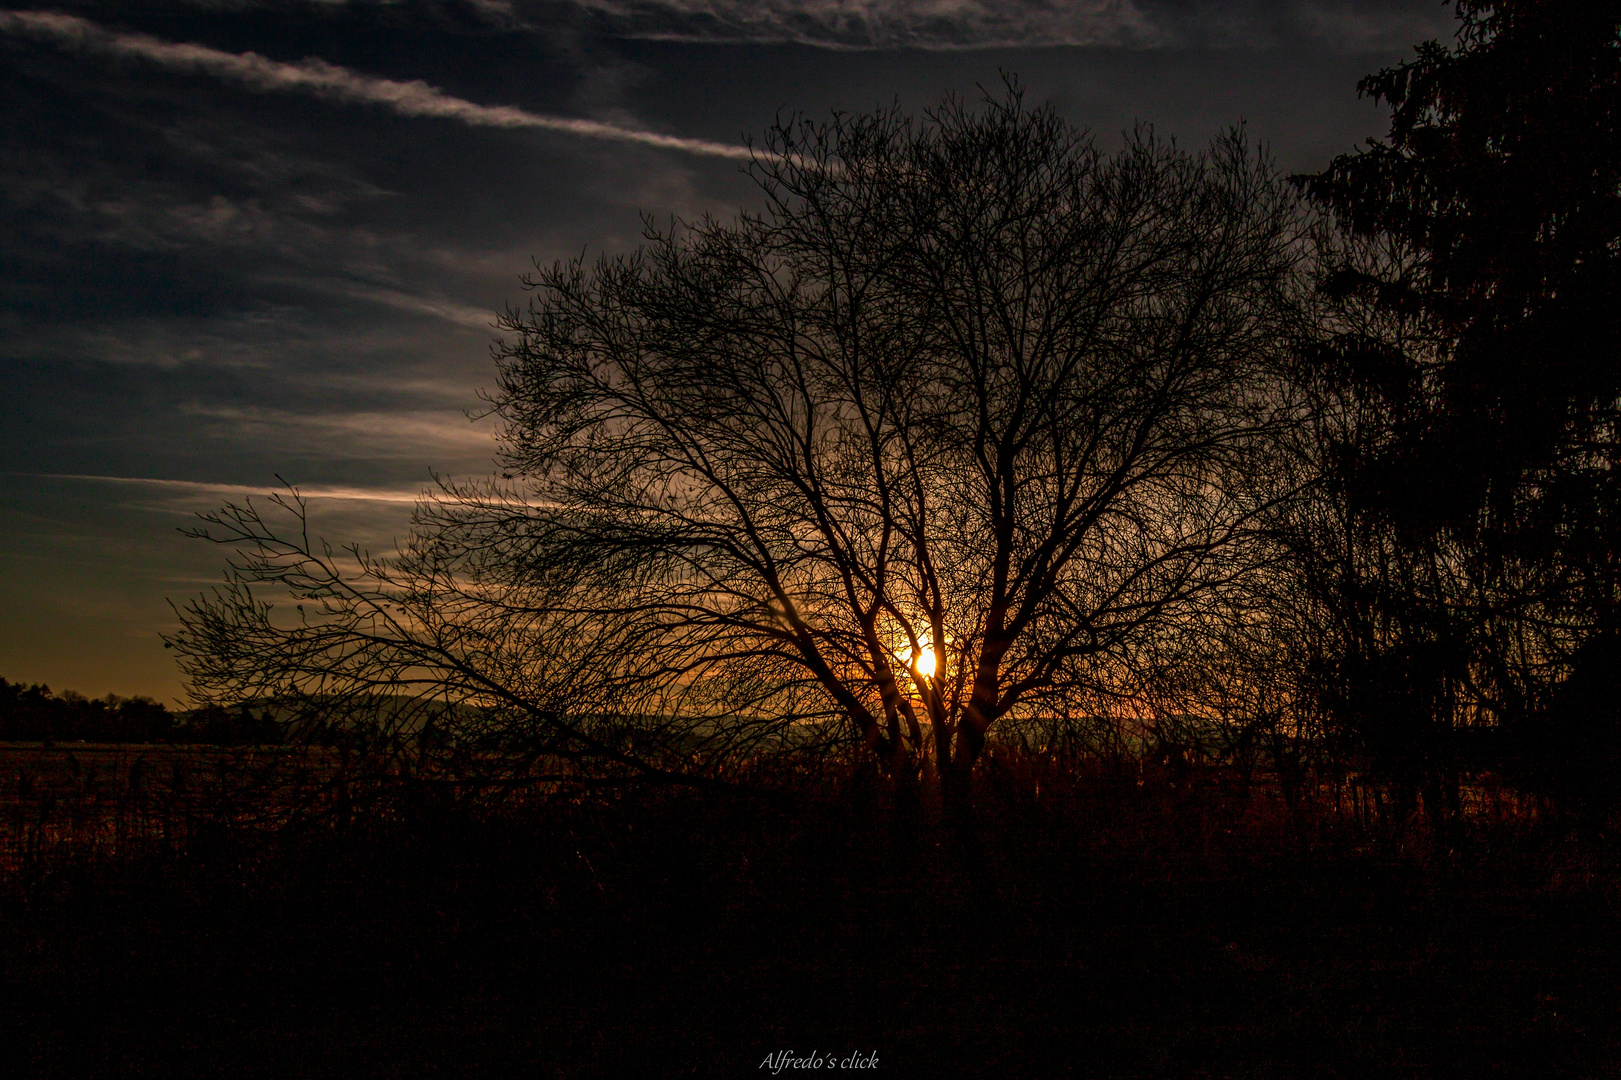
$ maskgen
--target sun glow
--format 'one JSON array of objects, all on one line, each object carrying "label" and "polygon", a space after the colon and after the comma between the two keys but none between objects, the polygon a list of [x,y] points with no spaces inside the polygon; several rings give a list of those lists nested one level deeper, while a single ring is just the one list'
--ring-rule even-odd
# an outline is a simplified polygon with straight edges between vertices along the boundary
[{"label": "sun glow", "polygon": [[909,664],[916,673],[926,678],[932,677],[935,673],[937,664],[935,653],[931,647],[925,646],[913,653],[909,659]]}]

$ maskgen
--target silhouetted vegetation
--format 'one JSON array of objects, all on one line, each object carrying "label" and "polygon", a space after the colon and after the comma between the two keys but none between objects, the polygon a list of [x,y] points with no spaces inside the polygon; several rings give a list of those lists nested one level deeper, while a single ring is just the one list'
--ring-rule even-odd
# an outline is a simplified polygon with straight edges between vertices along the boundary
[{"label": "silhouetted vegetation", "polygon": [[195,743],[231,746],[280,743],[286,727],[274,719],[271,710],[240,702],[231,707],[216,705],[175,713],[156,700],[144,696],[123,697],[113,694],[93,700],[71,690],[53,693],[47,685],[12,683],[0,677],[0,742],[20,741],[114,743]]},{"label": "silhouetted vegetation", "polygon": [[1300,540],[1313,585],[1334,617],[1316,665],[1323,679],[1320,700],[1335,726],[1408,783],[1428,784],[1442,800],[1457,771],[1488,764],[1600,825],[1621,796],[1618,639],[1621,628],[1621,471],[1621,129],[1621,64],[1615,3],[1465,2],[1457,45],[1426,44],[1414,60],[1364,79],[1360,89],[1393,109],[1390,135],[1302,182],[1339,230],[1322,267],[1331,331],[1309,358],[1331,407],[1321,426],[1324,484],[1339,507],[1334,528]]},{"label": "silhouetted vegetation", "polygon": [[[503,746],[513,762],[556,759],[583,777],[728,782],[775,756],[872,754],[893,784],[941,788],[963,809],[979,754],[997,728],[1050,717],[1121,724],[1200,709],[1169,690],[1243,608],[1270,558],[1261,525],[1290,492],[1270,462],[1297,417],[1287,376],[1297,321],[1302,219],[1286,181],[1235,131],[1194,154],[1139,129],[1112,155],[1013,87],[978,113],[951,101],[922,123],[895,111],[776,126],[750,169],[769,207],[762,216],[651,228],[641,252],[588,267],[579,259],[537,273],[528,312],[507,314],[494,408],[504,421],[501,461],[511,482],[450,486],[418,507],[411,537],[391,559],[334,553],[309,537],[295,493],[278,501],[290,523],[241,505],[210,516],[200,535],[234,548],[230,584],[185,608],[173,643],[200,703],[262,698],[350,710],[391,738],[433,725],[453,741]],[[264,601],[274,595],[298,603],[287,619]]]},{"label": "silhouetted vegetation", "polygon": [[[989,744],[980,771],[977,864],[937,812],[909,817],[876,771],[813,783],[784,776],[792,801],[695,787],[527,788],[492,806],[402,776],[391,790],[327,788],[331,811],[287,829],[266,798],[245,798],[246,752],[149,761],[144,777],[38,759],[0,758],[5,776],[34,775],[32,802],[6,791],[31,843],[13,850],[0,887],[0,942],[13,1062],[35,1076],[369,1075],[754,1076],[763,1057],[784,1049],[878,1053],[881,1073],[908,1076],[1046,1075],[1069,1068],[1100,1075],[1348,1076],[1402,1068],[1576,1077],[1611,1059],[1616,1035],[1617,868],[1613,854],[1566,846],[1529,801],[1504,788],[1469,790],[1463,823],[1438,845],[1428,821],[1394,807],[1381,783],[1312,788],[1287,800],[1273,778],[1185,762],[1133,763],[1026,753]],[[123,836],[94,822],[127,806]]]}]

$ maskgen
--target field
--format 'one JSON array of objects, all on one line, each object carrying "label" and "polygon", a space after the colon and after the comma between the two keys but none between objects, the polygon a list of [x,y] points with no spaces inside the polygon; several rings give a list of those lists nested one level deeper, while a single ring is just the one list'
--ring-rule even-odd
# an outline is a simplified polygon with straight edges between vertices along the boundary
[{"label": "field", "polygon": [[71,860],[128,858],[152,852],[175,850],[200,831],[269,824],[283,820],[291,810],[318,798],[322,780],[334,774],[338,756],[321,748],[200,746],[181,744],[106,744],[80,743],[0,743],[0,808],[5,826],[0,832],[0,869],[14,873],[26,866],[47,863],[59,857]]},{"label": "field", "polygon": [[664,789],[538,794],[496,808],[406,788],[343,813],[294,814],[342,764],[329,752],[12,745],[3,749],[6,860],[0,933],[9,1034],[24,1076],[714,1076],[770,1074],[769,1055],[848,1062],[876,1054],[875,1074],[907,1076],[1605,1076],[1621,1072],[1620,871],[1603,839],[1584,841],[1484,782],[1475,786],[1468,817],[1442,830],[1343,788],[1320,787],[1291,807],[1263,776],[1245,788],[1221,771],[1085,766],[995,756],[979,788],[985,826],[967,839],[859,777],[831,780],[786,800]]}]

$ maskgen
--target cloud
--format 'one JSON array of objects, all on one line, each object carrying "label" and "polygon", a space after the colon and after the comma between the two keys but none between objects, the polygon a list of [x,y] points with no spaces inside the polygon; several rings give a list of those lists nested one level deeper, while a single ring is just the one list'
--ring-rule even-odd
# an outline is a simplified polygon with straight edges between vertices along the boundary
[{"label": "cloud", "polygon": [[80,17],[50,12],[0,11],[0,33],[46,40],[85,54],[139,59],[172,70],[205,74],[257,92],[290,92],[343,102],[380,105],[402,116],[446,119],[477,127],[548,130],[593,139],[623,142],[703,156],[748,160],[753,153],[746,147],[672,135],[585,119],[540,115],[510,106],[486,106],[452,96],[421,80],[402,82],[365,75],[312,57],[293,64],[274,61],[252,52],[236,54],[201,45],[171,43],[142,34],[115,32]]},{"label": "cloud", "polygon": [[497,312],[492,309],[479,308],[441,296],[428,295],[353,281],[331,280],[314,277],[281,279],[266,277],[260,280],[270,283],[283,283],[306,289],[377,304],[403,312],[442,320],[468,329],[495,331]]},{"label": "cloud", "polygon": [[[177,494],[235,497],[264,497],[273,493],[273,489],[244,485],[152,478],[81,474],[24,474],[42,479],[112,484],[150,488]],[[424,497],[425,489],[420,487],[413,489],[316,486],[296,488],[298,494],[308,500],[328,500],[352,502],[415,504]]]},{"label": "cloud", "polygon": [[319,451],[322,461],[417,461],[423,458],[488,461],[495,452],[492,431],[469,420],[466,414],[447,405],[426,408],[381,410],[360,408],[325,412],[296,407],[193,402],[182,406],[181,413],[200,435],[216,437],[239,446],[257,443],[267,446]]},{"label": "cloud", "polygon": [[1316,40],[1342,50],[1400,47],[1445,31],[1439,5],[1425,0],[1027,0],[574,0],[574,6],[597,17],[614,36],[634,39],[730,43],[793,43],[831,49],[957,50],[1091,46],[1140,49],[1191,45],[1271,47],[1290,40]]},{"label": "cloud", "polygon": [[[289,468],[303,478],[337,476],[347,481],[361,476],[369,483],[409,476],[423,477],[433,467],[459,475],[483,474],[491,469],[498,449],[492,423],[469,420],[468,413],[447,403],[434,403],[421,407],[360,404],[348,408],[338,401],[306,401],[303,409],[296,398],[287,398],[275,405],[195,401],[177,406],[174,422],[183,426],[196,444],[218,446],[245,458],[250,451],[273,469]],[[468,405],[479,404],[468,393]]]},{"label": "cloud", "polygon": [[1307,34],[1335,43],[1345,51],[1405,50],[1427,39],[1448,40],[1457,29],[1449,5],[1433,4],[1421,7],[1354,3],[1347,0],[1317,0],[1317,2],[1301,2],[1291,6],[1291,18]]},{"label": "cloud", "polygon": [[620,36],[659,40],[689,40],[808,44],[827,48],[880,49],[890,48],[953,49],[1062,45],[1149,46],[1161,43],[1160,32],[1133,0],[1075,0],[1065,3],[1018,0],[577,0],[580,7],[607,20]]}]

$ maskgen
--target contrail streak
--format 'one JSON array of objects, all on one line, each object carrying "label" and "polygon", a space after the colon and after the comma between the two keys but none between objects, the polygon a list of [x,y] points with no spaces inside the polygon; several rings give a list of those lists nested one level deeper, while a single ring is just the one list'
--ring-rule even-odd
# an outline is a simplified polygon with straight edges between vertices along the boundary
[{"label": "contrail streak", "polygon": [[69,49],[88,54],[138,58],[172,70],[202,73],[255,91],[302,93],[331,100],[381,105],[402,116],[452,119],[471,126],[551,130],[588,138],[626,142],[697,155],[748,161],[754,154],[746,147],[623,127],[592,120],[541,115],[510,106],[486,106],[452,96],[421,80],[402,82],[365,75],[312,57],[293,64],[274,61],[252,52],[236,54],[200,45],[166,42],[146,35],[115,32],[80,17],[52,12],[0,11],[0,32],[49,40]]}]

